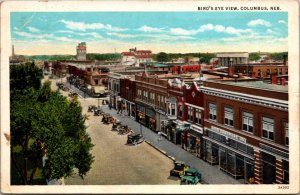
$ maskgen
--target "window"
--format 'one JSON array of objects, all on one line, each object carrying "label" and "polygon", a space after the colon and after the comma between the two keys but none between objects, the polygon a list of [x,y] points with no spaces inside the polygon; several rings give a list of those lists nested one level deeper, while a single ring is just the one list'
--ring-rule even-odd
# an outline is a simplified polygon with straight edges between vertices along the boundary
[{"label": "window", "polygon": [[262,70],[258,69],[258,76],[261,77],[261,71]]},{"label": "window", "polygon": [[157,101],[158,99],[157,105],[160,106],[160,95],[157,95]]},{"label": "window", "polygon": [[182,117],[183,115],[183,105],[180,105],[179,108],[179,116]]},{"label": "window", "polygon": [[267,69],[267,76],[270,76],[270,69]]},{"label": "window", "polygon": [[262,137],[270,140],[274,140],[274,120],[270,118],[264,117],[263,116],[262,125],[262,132],[263,130],[262,134],[263,133]]},{"label": "window", "polygon": [[171,115],[173,115],[174,117],[175,113],[175,104],[171,104]]},{"label": "window", "polygon": [[188,107],[188,121],[189,121],[193,122],[193,118],[194,110],[192,107]]},{"label": "window", "polygon": [[225,125],[230,126],[232,127],[233,125],[233,109],[228,107],[225,107],[224,112]]},{"label": "window", "polygon": [[216,121],[216,105],[211,103],[209,103],[209,119]]},{"label": "window", "polygon": [[199,109],[195,109],[195,123],[202,125],[200,124],[202,124],[201,117],[201,110]]},{"label": "window", "polygon": [[285,130],[285,143],[288,147],[289,143],[289,129],[287,121],[285,124],[284,122]]},{"label": "window", "polygon": [[244,112],[243,113],[243,130],[249,132],[249,133],[253,133],[253,115],[252,113]]}]

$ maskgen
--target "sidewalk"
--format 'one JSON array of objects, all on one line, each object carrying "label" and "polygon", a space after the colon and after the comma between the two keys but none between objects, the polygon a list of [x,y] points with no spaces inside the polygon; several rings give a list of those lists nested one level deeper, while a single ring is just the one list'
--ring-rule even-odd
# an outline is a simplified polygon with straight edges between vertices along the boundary
[{"label": "sidewalk", "polygon": [[212,184],[241,184],[241,183],[225,173],[219,170],[219,168],[217,165],[213,166],[184,150],[178,145],[176,145],[169,141],[163,136],[160,139],[160,136],[151,130],[143,126],[142,127],[142,132],[140,129],[140,124],[128,116],[124,116],[117,114],[117,111],[113,109],[109,110],[108,106],[102,106],[102,110],[107,113],[109,113],[120,121],[132,128],[136,133],[142,133],[146,141],[166,155],[175,158],[175,160],[183,161],[189,165],[198,169],[202,173],[202,177],[205,183]]}]

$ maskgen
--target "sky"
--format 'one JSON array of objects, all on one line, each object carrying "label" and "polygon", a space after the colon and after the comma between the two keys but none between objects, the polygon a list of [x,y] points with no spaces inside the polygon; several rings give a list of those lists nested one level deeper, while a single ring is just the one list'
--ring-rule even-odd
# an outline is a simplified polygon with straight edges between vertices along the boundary
[{"label": "sky", "polygon": [[128,51],[130,48],[145,49],[151,50],[155,53],[162,52],[182,53],[197,52],[203,53],[210,52],[236,52],[240,51],[245,52],[273,52],[288,51],[288,12],[201,12],[196,12],[11,12],[11,39],[15,49],[15,53],[21,55],[37,55],[70,54],[74,55],[76,52],[76,47],[79,42],[87,42],[87,53],[108,53]]}]

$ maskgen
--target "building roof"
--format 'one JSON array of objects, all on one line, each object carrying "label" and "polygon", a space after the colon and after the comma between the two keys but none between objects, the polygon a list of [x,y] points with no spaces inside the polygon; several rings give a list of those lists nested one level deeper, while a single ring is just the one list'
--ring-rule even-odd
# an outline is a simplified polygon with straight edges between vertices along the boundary
[{"label": "building roof", "polygon": [[231,85],[243,87],[250,88],[260,89],[264,90],[273,91],[284,92],[288,92],[288,86],[285,86],[273,84],[269,84],[262,81],[242,81],[238,82],[232,81],[225,81],[227,82],[222,82],[222,83]]}]

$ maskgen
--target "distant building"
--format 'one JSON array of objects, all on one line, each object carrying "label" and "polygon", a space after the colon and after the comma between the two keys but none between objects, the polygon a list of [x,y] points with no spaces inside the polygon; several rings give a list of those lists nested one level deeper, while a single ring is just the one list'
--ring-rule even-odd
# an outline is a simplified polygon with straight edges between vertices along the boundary
[{"label": "distant building", "polygon": [[248,62],[249,54],[248,52],[225,52],[223,53],[217,53],[216,57],[218,58],[218,62],[219,66],[225,66],[229,67],[232,64],[244,64]]},{"label": "distant building", "polygon": [[12,54],[9,58],[9,62],[13,64],[25,62],[25,56],[21,55],[16,55],[14,49],[14,45],[12,45]]},{"label": "distant building", "polygon": [[86,60],[86,44],[85,42],[81,42],[81,44],[80,42],[76,48],[77,54],[77,60]]},{"label": "distant building", "polygon": [[153,55],[151,50],[137,50],[135,47],[134,49],[130,49],[129,52],[123,52],[121,53],[122,57],[122,65],[135,66],[140,66],[140,63],[149,63],[153,62]]}]

